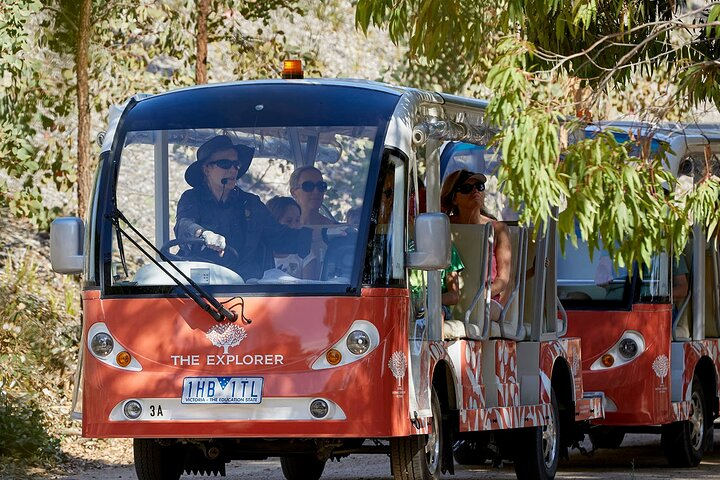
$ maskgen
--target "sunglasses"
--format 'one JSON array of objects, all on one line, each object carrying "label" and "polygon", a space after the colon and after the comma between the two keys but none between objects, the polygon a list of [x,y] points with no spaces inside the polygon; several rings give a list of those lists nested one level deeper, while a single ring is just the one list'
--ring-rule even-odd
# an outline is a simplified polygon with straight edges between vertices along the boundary
[{"label": "sunglasses", "polygon": [[302,188],[303,191],[309,193],[316,189],[322,193],[326,192],[328,188],[328,184],[323,181],[314,182],[310,181],[306,181],[295,188]]},{"label": "sunglasses", "polygon": [[384,193],[385,198],[389,199],[393,196],[394,190],[390,188],[383,190],[383,195]]},{"label": "sunglasses", "polygon": [[214,165],[222,169],[227,170],[231,168],[240,169],[241,163],[240,161],[236,160],[223,159],[219,159],[214,161],[208,162],[208,165]]},{"label": "sunglasses", "polygon": [[469,194],[475,189],[480,192],[483,192],[485,189],[485,184],[481,182],[477,182],[475,183],[467,183],[462,185],[457,188],[457,192],[464,194]]}]

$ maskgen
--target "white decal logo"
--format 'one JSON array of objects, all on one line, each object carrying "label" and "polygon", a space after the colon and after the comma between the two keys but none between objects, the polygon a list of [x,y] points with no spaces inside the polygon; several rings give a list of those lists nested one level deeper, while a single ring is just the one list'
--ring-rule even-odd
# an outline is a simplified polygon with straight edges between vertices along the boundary
[{"label": "white decal logo", "polygon": [[667,376],[669,368],[669,360],[667,356],[661,353],[654,361],[652,365],[652,369],[653,369],[657,377],[661,378],[661,384],[665,383],[664,382],[664,377]]},{"label": "white decal logo", "polygon": [[402,379],[404,378],[407,366],[407,360],[404,352],[396,351],[391,356],[388,365],[393,375],[397,380],[397,389],[398,393],[402,392]]},{"label": "white decal logo", "polygon": [[224,354],[228,354],[228,349],[235,346],[239,345],[241,341],[247,337],[247,333],[243,327],[239,327],[235,324],[231,323],[225,323],[216,325],[209,329],[206,335],[207,337],[216,347],[223,348]]}]

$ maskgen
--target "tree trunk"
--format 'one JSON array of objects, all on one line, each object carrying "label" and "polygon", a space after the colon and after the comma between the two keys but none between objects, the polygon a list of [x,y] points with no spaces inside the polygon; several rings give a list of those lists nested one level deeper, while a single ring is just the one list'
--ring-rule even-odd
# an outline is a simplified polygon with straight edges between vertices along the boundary
[{"label": "tree trunk", "polygon": [[77,179],[78,215],[85,219],[88,205],[88,199],[91,190],[92,174],[92,160],[90,150],[90,118],[89,95],[89,62],[88,58],[90,35],[91,0],[80,0],[78,39],[76,55],[77,96],[78,112],[78,134],[77,143],[78,161]]},{"label": "tree trunk", "polygon": [[196,65],[196,84],[204,84],[208,83],[207,64],[208,34],[207,29],[207,20],[209,12],[209,0],[198,0],[197,34],[196,43],[197,52]]}]

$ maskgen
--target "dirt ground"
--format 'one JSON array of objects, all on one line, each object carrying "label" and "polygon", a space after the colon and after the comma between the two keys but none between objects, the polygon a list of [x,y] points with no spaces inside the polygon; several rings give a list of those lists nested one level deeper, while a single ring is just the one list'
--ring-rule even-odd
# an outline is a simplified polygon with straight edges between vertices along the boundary
[{"label": "dirt ground", "polygon": [[[569,461],[562,461],[557,477],[558,479],[640,479],[655,480],[671,478],[678,480],[720,479],[720,433],[716,427],[714,451],[706,453],[704,460],[699,467],[692,469],[677,469],[668,467],[662,453],[657,435],[628,435],[619,450],[600,450],[588,457],[574,450]],[[86,459],[77,458],[76,471],[60,475],[47,474],[37,478],[50,478],[56,480],[132,480],[136,478],[132,462],[131,441],[116,441],[87,440],[92,444],[84,446],[84,450],[95,449],[97,456],[94,462],[88,464]],[[391,478],[389,460],[385,455],[353,455],[338,462],[328,463],[322,478],[329,480],[375,480]],[[277,457],[261,461],[235,461],[228,465],[226,478],[233,480],[284,480]],[[444,474],[443,478],[463,480],[478,479],[515,479],[515,474],[511,464],[495,467],[488,464],[483,466],[456,466],[455,476]],[[183,476],[183,480],[207,477]],[[104,453],[110,459],[102,461]]]}]

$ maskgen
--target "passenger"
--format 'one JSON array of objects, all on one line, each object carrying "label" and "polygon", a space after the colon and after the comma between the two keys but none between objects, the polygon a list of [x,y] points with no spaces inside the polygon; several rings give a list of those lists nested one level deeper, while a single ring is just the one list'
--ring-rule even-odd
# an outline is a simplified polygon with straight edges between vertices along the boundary
[{"label": "passenger", "polygon": [[[243,145],[234,145],[229,136],[219,135],[201,145],[197,152],[197,160],[185,171],[185,179],[192,188],[182,194],[177,206],[177,221],[173,231],[180,241],[203,238],[204,246],[183,247],[183,255],[188,255],[224,265],[238,272],[244,279],[261,278],[264,271],[274,267],[273,253],[296,253],[303,257],[309,253],[314,234],[311,229],[292,229],[277,222],[258,196],[242,191],[236,184],[238,178],[246,172],[252,160],[254,149]],[[232,247],[233,255],[225,255],[227,247]]]},{"label": "passenger", "polygon": [[[268,201],[267,206],[274,218],[281,224],[289,227],[295,229],[301,228],[301,208],[293,198],[288,197],[277,196]],[[312,253],[303,259],[297,254],[274,254],[275,267],[298,278],[309,278],[310,272],[314,272],[318,268],[311,264],[316,261],[315,257]]]},{"label": "passenger", "polygon": [[330,225],[337,224],[337,222],[320,213],[319,209],[322,207],[325,194],[328,188],[328,184],[323,180],[321,172],[316,168],[312,166],[303,166],[295,169],[292,174],[289,181],[291,194],[300,206],[302,211],[301,220],[301,224],[309,226],[316,225]]},{"label": "passenger", "polygon": [[[328,184],[323,179],[321,172],[313,166],[303,166],[295,169],[291,175],[289,182],[290,192],[301,208],[301,226],[312,227],[339,224],[336,221],[320,213],[320,209],[323,205],[325,194],[328,188]],[[304,268],[304,278],[319,279],[321,272],[321,262],[325,259],[326,245],[316,242],[310,255],[316,260]]]},{"label": "passenger", "polygon": [[363,210],[359,207],[355,207],[348,210],[346,214],[346,223],[355,227],[359,225],[360,221],[360,217]]},{"label": "passenger", "polygon": [[459,170],[448,175],[441,190],[441,208],[449,216],[451,223],[462,224],[482,224],[492,223],[494,231],[494,248],[491,261],[491,297],[501,305],[505,305],[511,292],[509,287],[512,253],[511,241],[506,225],[487,212],[484,203],[486,177],[480,173],[476,173],[466,170]]},{"label": "passenger", "polygon": [[451,261],[449,266],[442,271],[441,284],[442,300],[441,298],[444,319],[449,320],[453,318],[451,311],[451,307],[459,302],[460,298],[459,283],[459,274],[465,267],[454,244],[451,243]]},{"label": "passenger", "polygon": [[[443,317],[444,320],[451,320],[453,317],[451,310],[452,306],[457,304],[460,300],[459,281],[459,274],[465,267],[459,254],[454,244],[451,244],[451,258],[450,265],[442,271],[441,278],[441,298]],[[422,180],[418,179],[418,208],[420,214],[426,212],[426,189]],[[419,271],[415,271],[410,278],[411,288],[415,288],[423,282],[416,277]],[[411,215],[411,221],[414,222],[415,216],[414,211]],[[414,201],[411,208],[414,210]],[[391,189],[392,192],[392,185],[388,185]]]}]

